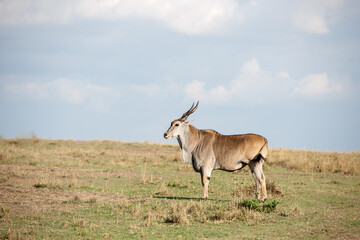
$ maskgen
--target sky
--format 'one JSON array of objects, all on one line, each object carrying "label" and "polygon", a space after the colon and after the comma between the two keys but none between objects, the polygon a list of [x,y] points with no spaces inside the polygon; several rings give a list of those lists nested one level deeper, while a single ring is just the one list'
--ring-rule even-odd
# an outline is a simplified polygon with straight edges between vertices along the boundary
[{"label": "sky", "polygon": [[196,128],[203,129],[213,129],[224,134],[258,133],[268,138],[270,147],[332,151],[359,151],[360,145],[360,2],[356,0],[176,0],[0,0],[0,137],[5,138],[20,138],[33,136],[50,139],[145,141],[176,144],[176,140],[164,140],[163,135],[171,121],[180,117],[196,101],[200,101],[198,110],[188,118]]}]

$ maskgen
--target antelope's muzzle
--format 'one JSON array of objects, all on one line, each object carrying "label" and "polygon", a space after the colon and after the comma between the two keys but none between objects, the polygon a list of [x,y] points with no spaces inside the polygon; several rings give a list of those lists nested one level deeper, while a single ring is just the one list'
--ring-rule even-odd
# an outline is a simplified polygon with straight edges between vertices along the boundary
[{"label": "antelope's muzzle", "polygon": [[164,138],[167,139],[169,138],[168,134],[165,132],[164,134]]}]

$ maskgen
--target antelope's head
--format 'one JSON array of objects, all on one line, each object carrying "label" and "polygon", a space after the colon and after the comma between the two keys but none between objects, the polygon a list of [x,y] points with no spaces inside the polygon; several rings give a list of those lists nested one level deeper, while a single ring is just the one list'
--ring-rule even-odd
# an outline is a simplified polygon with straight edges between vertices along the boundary
[{"label": "antelope's head", "polygon": [[171,124],[169,128],[164,134],[164,138],[167,139],[172,138],[176,138],[183,134],[186,128],[190,123],[191,122],[185,120],[189,117],[188,116],[195,112],[198,106],[199,102],[199,100],[195,106],[194,107],[194,102],[192,105],[190,109],[182,115],[182,117],[171,122]]}]

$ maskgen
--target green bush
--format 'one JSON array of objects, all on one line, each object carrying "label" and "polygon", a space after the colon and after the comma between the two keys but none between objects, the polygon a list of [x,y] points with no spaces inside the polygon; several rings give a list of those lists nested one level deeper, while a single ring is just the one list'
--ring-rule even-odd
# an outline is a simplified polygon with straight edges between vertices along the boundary
[{"label": "green bush", "polygon": [[47,185],[45,184],[38,183],[33,185],[35,188],[47,188]]},{"label": "green bush", "polygon": [[244,199],[240,204],[241,207],[243,207],[260,212],[270,213],[270,212],[274,211],[276,207],[279,203],[279,201],[275,200],[263,203],[259,200],[250,200]]}]

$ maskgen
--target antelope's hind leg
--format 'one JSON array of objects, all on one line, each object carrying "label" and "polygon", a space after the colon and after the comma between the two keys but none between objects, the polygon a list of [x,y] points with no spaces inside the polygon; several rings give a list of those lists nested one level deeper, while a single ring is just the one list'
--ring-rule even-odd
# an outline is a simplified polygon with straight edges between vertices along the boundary
[{"label": "antelope's hind leg", "polygon": [[260,201],[265,202],[267,199],[266,180],[263,171],[263,165],[264,161],[265,161],[263,157],[259,157],[261,158],[257,158],[251,161],[249,165],[256,184],[256,198],[259,199],[260,199],[260,187],[261,189],[261,193],[262,197]]},{"label": "antelope's hind leg", "polygon": [[252,175],[255,181],[256,187],[255,194],[255,198],[259,200],[260,198],[260,182],[255,173],[255,171],[252,171]]}]

